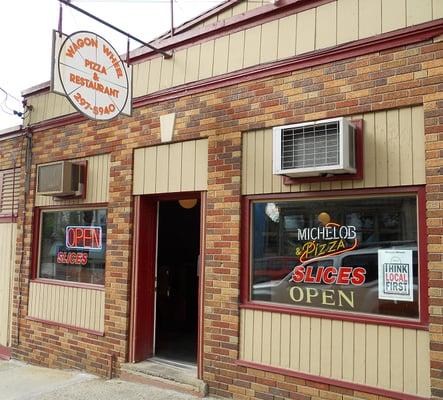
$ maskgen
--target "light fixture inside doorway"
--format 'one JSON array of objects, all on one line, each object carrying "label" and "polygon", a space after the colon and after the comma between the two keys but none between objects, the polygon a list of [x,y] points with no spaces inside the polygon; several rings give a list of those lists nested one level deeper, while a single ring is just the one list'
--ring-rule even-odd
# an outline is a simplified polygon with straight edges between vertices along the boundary
[{"label": "light fixture inside doorway", "polygon": [[180,206],[186,209],[190,209],[194,207],[197,203],[197,199],[182,199],[178,201],[180,205]]}]

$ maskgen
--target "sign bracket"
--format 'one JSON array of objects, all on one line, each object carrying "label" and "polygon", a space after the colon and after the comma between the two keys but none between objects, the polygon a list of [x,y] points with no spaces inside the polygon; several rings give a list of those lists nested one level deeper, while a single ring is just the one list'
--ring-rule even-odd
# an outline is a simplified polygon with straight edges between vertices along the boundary
[{"label": "sign bracket", "polygon": [[166,60],[172,58],[172,54],[156,48],[148,43],[147,43],[128,33],[103,20],[71,3],[70,0],[59,0],[59,2],[74,9],[75,10],[104,25],[112,29],[129,38],[134,40],[156,52],[163,55]]}]

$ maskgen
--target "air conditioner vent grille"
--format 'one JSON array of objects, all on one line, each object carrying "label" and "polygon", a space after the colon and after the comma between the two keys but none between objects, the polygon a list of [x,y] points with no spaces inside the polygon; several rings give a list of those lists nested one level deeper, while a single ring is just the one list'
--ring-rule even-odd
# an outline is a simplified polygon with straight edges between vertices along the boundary
[{"label": "air conditioner vent grille", "polygon": [[288,128],[282,130],[281,150],[282,160],[281,158],[282,169],[304,168],[337,165],[340,161],[340,125],[338,120],[326,123]]}]

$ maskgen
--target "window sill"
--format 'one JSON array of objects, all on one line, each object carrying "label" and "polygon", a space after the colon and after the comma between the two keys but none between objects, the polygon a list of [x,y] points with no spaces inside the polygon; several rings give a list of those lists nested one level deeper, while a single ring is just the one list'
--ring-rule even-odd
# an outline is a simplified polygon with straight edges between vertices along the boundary
[{"label": "window sill", "polygon": [[283,304],[273,304],[262,302],[248,302],[239,305],[240,309],[254,310],[272,312],[285,313],[283,314],[306,316],[351,322],[378,325],[382,325],[419,330],[429,330],[428,322],[426,321],[413,319],[398,319],[387,316],[379,316],[368,314],[339,312],[316,309],[310,309],[293,306],[287,306]]},{"label": "window sill", "polygon": [[44,324],[59,327],[89,334],[102,337],[104,336],[104,332],[102,331],[97,331],[77,326],[71,325],[66,324],[39,318],[28,316],[27,315],[26,320],[27,320]]},{"label": "window sill", "polygon": [[103,285],[91,284],[85,283],[81,283],[66,281],[57,280],[44,278],[37,278],[31,280],[31,283],[44,284],[60,286],[67,287],[72,287],[86,289],[101,291],[105,291],[105,286]]}]

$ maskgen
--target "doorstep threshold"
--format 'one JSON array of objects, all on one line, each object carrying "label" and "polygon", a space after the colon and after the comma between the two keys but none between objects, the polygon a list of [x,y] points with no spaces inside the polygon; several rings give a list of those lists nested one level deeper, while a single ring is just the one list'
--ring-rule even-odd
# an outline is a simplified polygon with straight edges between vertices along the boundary
[{"label": "doorstep threshold", "polygon": [[173,385],[177,391],[192,392],[201,396],[207,395],[208,387],[206,383],[197,378],[197,368],[195,364],[180,362],[155,357],[144,361],[136,363],[126,363],[121,366],[121,378],[124,380],[130,380],[134,381],[134,378],[138,378],[139,382],[145,381],[148,384],[160,383],[166,385]]},{"label": "doorstep threshold", "polygon": [[159,365],[166,365],[178,368],[189,371],[189,373],[194,373],[195,376],[197,376],[197,364],[195,363],[177,360],[173,360],[160,357],[153,357],[148,360],[147,361],[158,364]]}]

